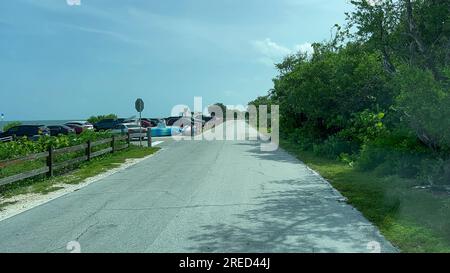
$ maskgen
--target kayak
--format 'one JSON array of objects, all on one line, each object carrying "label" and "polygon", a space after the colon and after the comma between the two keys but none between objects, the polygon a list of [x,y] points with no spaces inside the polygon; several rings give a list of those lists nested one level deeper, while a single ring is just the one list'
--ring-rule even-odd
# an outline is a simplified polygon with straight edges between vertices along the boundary
[{"label": "kayak", "polygon": [[179,134],[181,132],[181,128],[173,127],[167,127],[163,128],[157,127],[152,127],[151,130],[152,137],[158,137],[171,136],[175,134]]}]

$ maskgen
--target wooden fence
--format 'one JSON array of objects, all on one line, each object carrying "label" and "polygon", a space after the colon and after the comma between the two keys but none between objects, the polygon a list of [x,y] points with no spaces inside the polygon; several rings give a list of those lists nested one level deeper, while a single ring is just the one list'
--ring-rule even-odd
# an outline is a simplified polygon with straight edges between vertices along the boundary
[{"label": "wooden fence", "polygon": [[13,137],[11,136],[7,137],[0,138],[0,142],[6,142],[13,141]]},{"label": "wooden fence", "polygon": [[[44,167],[25,172],[0,179],[0,186],[12,183],[29,178],[44,174],[47,174],[48,177],[52,177],[55,171],[60,170],[66,167],[85,161],[89,161],[93,158],[109,153],[113,153],[116,151],[122,150],[130,146],[130,134],[122,136],[112,136],[114,137],[93,142],[89,141],[79,145],[58,149],[53,149],[53,147],[49,147],[48,151],[29,155],[19,158],[10,160],[0,161],[0,168],[35,160],[46,158],[46,166]],[[55,163],[55,157],[62,154],[75,152],[83,150],[85,151],[83,156],[61,162]],[[110,143],[109,147],[95,152],[92,151],[92,148],[100,145],[106,144]],[[117,141],[122,141],[126,139],[126,144],[118,145]]]}]

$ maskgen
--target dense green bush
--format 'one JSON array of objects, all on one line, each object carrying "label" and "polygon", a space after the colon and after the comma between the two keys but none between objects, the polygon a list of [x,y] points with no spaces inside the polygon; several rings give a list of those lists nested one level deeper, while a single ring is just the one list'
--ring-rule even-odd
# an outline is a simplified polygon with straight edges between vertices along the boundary
[{"label": "dense green bush", "polygon": [[94,124],[100,121],[107,119],[116,119],[118,118],[116,114],[109,114],[107,115],[91,116],[87,121],[91,123],[92,124]]},{"label": "dense green bush", "polygon": [[326,157],[331,159],[335,159],[339,158],[343,154],[351,154],[356,153],[359,147],[356,143],[346,140],[341,139],[337,136],[331,136],[322,143],[313,145],[313,152],[317,155]]},{"label": "dense green bush", "polygon": [[402,131],[397,131],[394,133],[389,134],[363,145],[356,162],[356,167],[364,171],[370,171],[375,170],[378,175],[387,175],[396,174],[402,177],[411,178],[417,178],[422,171],[422,162],[432,156],[424,145],[415,138]]},{"label": "dense green bush", "polygon": [[306,130],[303,128],[298,128],[291,131],[287,134],[287,138],[291,140],[292,142],[297,144],[301,150],[309,151],[313,149],[314,144],[321,143],[311,135],[308,130]]},{"label": "dense green bush", "polygon": [[450,90],[434,79],[432,72],[404,66],[401,71],[397,74],[393,83],[397,87],[400,92],[396,99],[396,103],[395,107],[401,112],[408,126],[424,144],[434,150],[438,150],[442,149],[450,151]]},{"label": "dense green bush", "polygon": [[450,159],[435,158],[433,159],[427,159],[422,161],[421,171],[419,177],[423,183],[429,185],[433,186],[438,185],[446,185],[450,184]]},{"label": "dense green bush", "polygon": [[353,140],[361,145],[370,142],[387,133],[386,125],[382,122],[385,115],[383,112],[378,113],[374,113],[370,111],[366,110],[361,112],[353,114],[353,116],[349,123],[348,127],[345,128],[337,134],[342,138]]},{"label": "dense green bush", "polygon": [[25,137],[19,139],[15,141],[0,143],[0,160],[4,160],[14,158],[44,151],[46,151],[50,145],[56,149],[72,146],[80,144],[85,143],[89,140],[94,141],[106,138],[111,137],[111,133],[107,132],[102,132],[86,131],[79,135],[61,135],[57,137],[53,137],[47,136],[42,137],[37,141],[33,141],[29,140]]}]

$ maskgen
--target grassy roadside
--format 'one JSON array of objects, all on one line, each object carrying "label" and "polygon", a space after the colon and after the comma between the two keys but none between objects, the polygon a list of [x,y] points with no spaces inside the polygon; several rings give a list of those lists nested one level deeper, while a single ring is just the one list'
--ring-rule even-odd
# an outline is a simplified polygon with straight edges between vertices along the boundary
[{"label": "grassy roadside", "polygon": [[371,172],[361,172],[344,163],[319,157],[310,152],[301,151],[297,146],[283,139],[280,146],[303,161],[310,167],[318,172],[325,178],[338,190],[349,199],[349,203],[362,212],[366,218],[378,226],[383,235],[403,252],[450,252],[450,196],[431,192],[414,188],[416,181],[400,178],[395,176],[383,177],[378,176]]},{"label": "grassy roadside", "polygon": [[[56,176],[50,179],[44,178],[40,178],[25,180],[0,187],[0,198],[9,198],[16,195],[31,193],[39,193],[44,194],[61,189],[61,184],[77,184],[82,182],[88,178],[102,173],[119,166],[128,159],[133,159],[142,158],[152,154],[160,149],[156,147],[150,148],[145,147],[141,148],[132,144],[130,147],[126,149],[113,154],[109,154],[93,159],[89,162],[85,162],[79,165],[79,167],[68,173]],[[9,204],[5,203],[0,203],[0,210]]]}]

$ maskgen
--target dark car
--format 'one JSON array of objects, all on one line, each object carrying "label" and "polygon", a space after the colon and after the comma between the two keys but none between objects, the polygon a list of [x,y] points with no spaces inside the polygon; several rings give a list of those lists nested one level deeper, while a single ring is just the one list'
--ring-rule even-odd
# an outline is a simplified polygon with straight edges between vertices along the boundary
[{"label": "dark car", "polygon": [[173,126],[174,124],[175,123],[182,118],[184,117],[181,116],[175,117],[171,116],[173,117],[169,117],[164,119],[166,123],[167,126]]},{"label": "dark car", "polygon": [[61,134],[66,135],[76,133],[75,129],[65,125],[50,125],[52,126],[47,126],[50,130],[51,137],[52,136],[57,136]]},{"label": "dark car", "polygon": [[104,119],[106,120],[102,120],[94,124],[94,127],[96,131],[112,130],[110,129],[112,129],[117,125],[124,122],[126,120],[124,119]]},{"label": "dark car", "polygon": [[49,136],[50,132],[49,128],[43,125],[21,125],[19,126],[15,126],[0,134],[0,138],[11,137],[27,137],[30,139],[35,140],[42,136]]},{"label": "dark car", "polygon": [[193,122],[197,127],[201,126],[202,127],[205,123],[203,120],[190,117],[170,117],[165,119],[167,127],[168,126],[172,126],[176,125],[182,127],[189,125]]},{"label": "dark car", "polygon": [[160,121],[160,119],[152,118],[142,118],[142,121],[145,121],[149,123],[151,125],[148,127],[157,127],[157,126]]},{"label": "dark car", "polygon": [[85,129],[81,126],[76,124],[70,123],[66,123],[65,126],[72,128],[75,132],[77,134],[81,134]]}]

